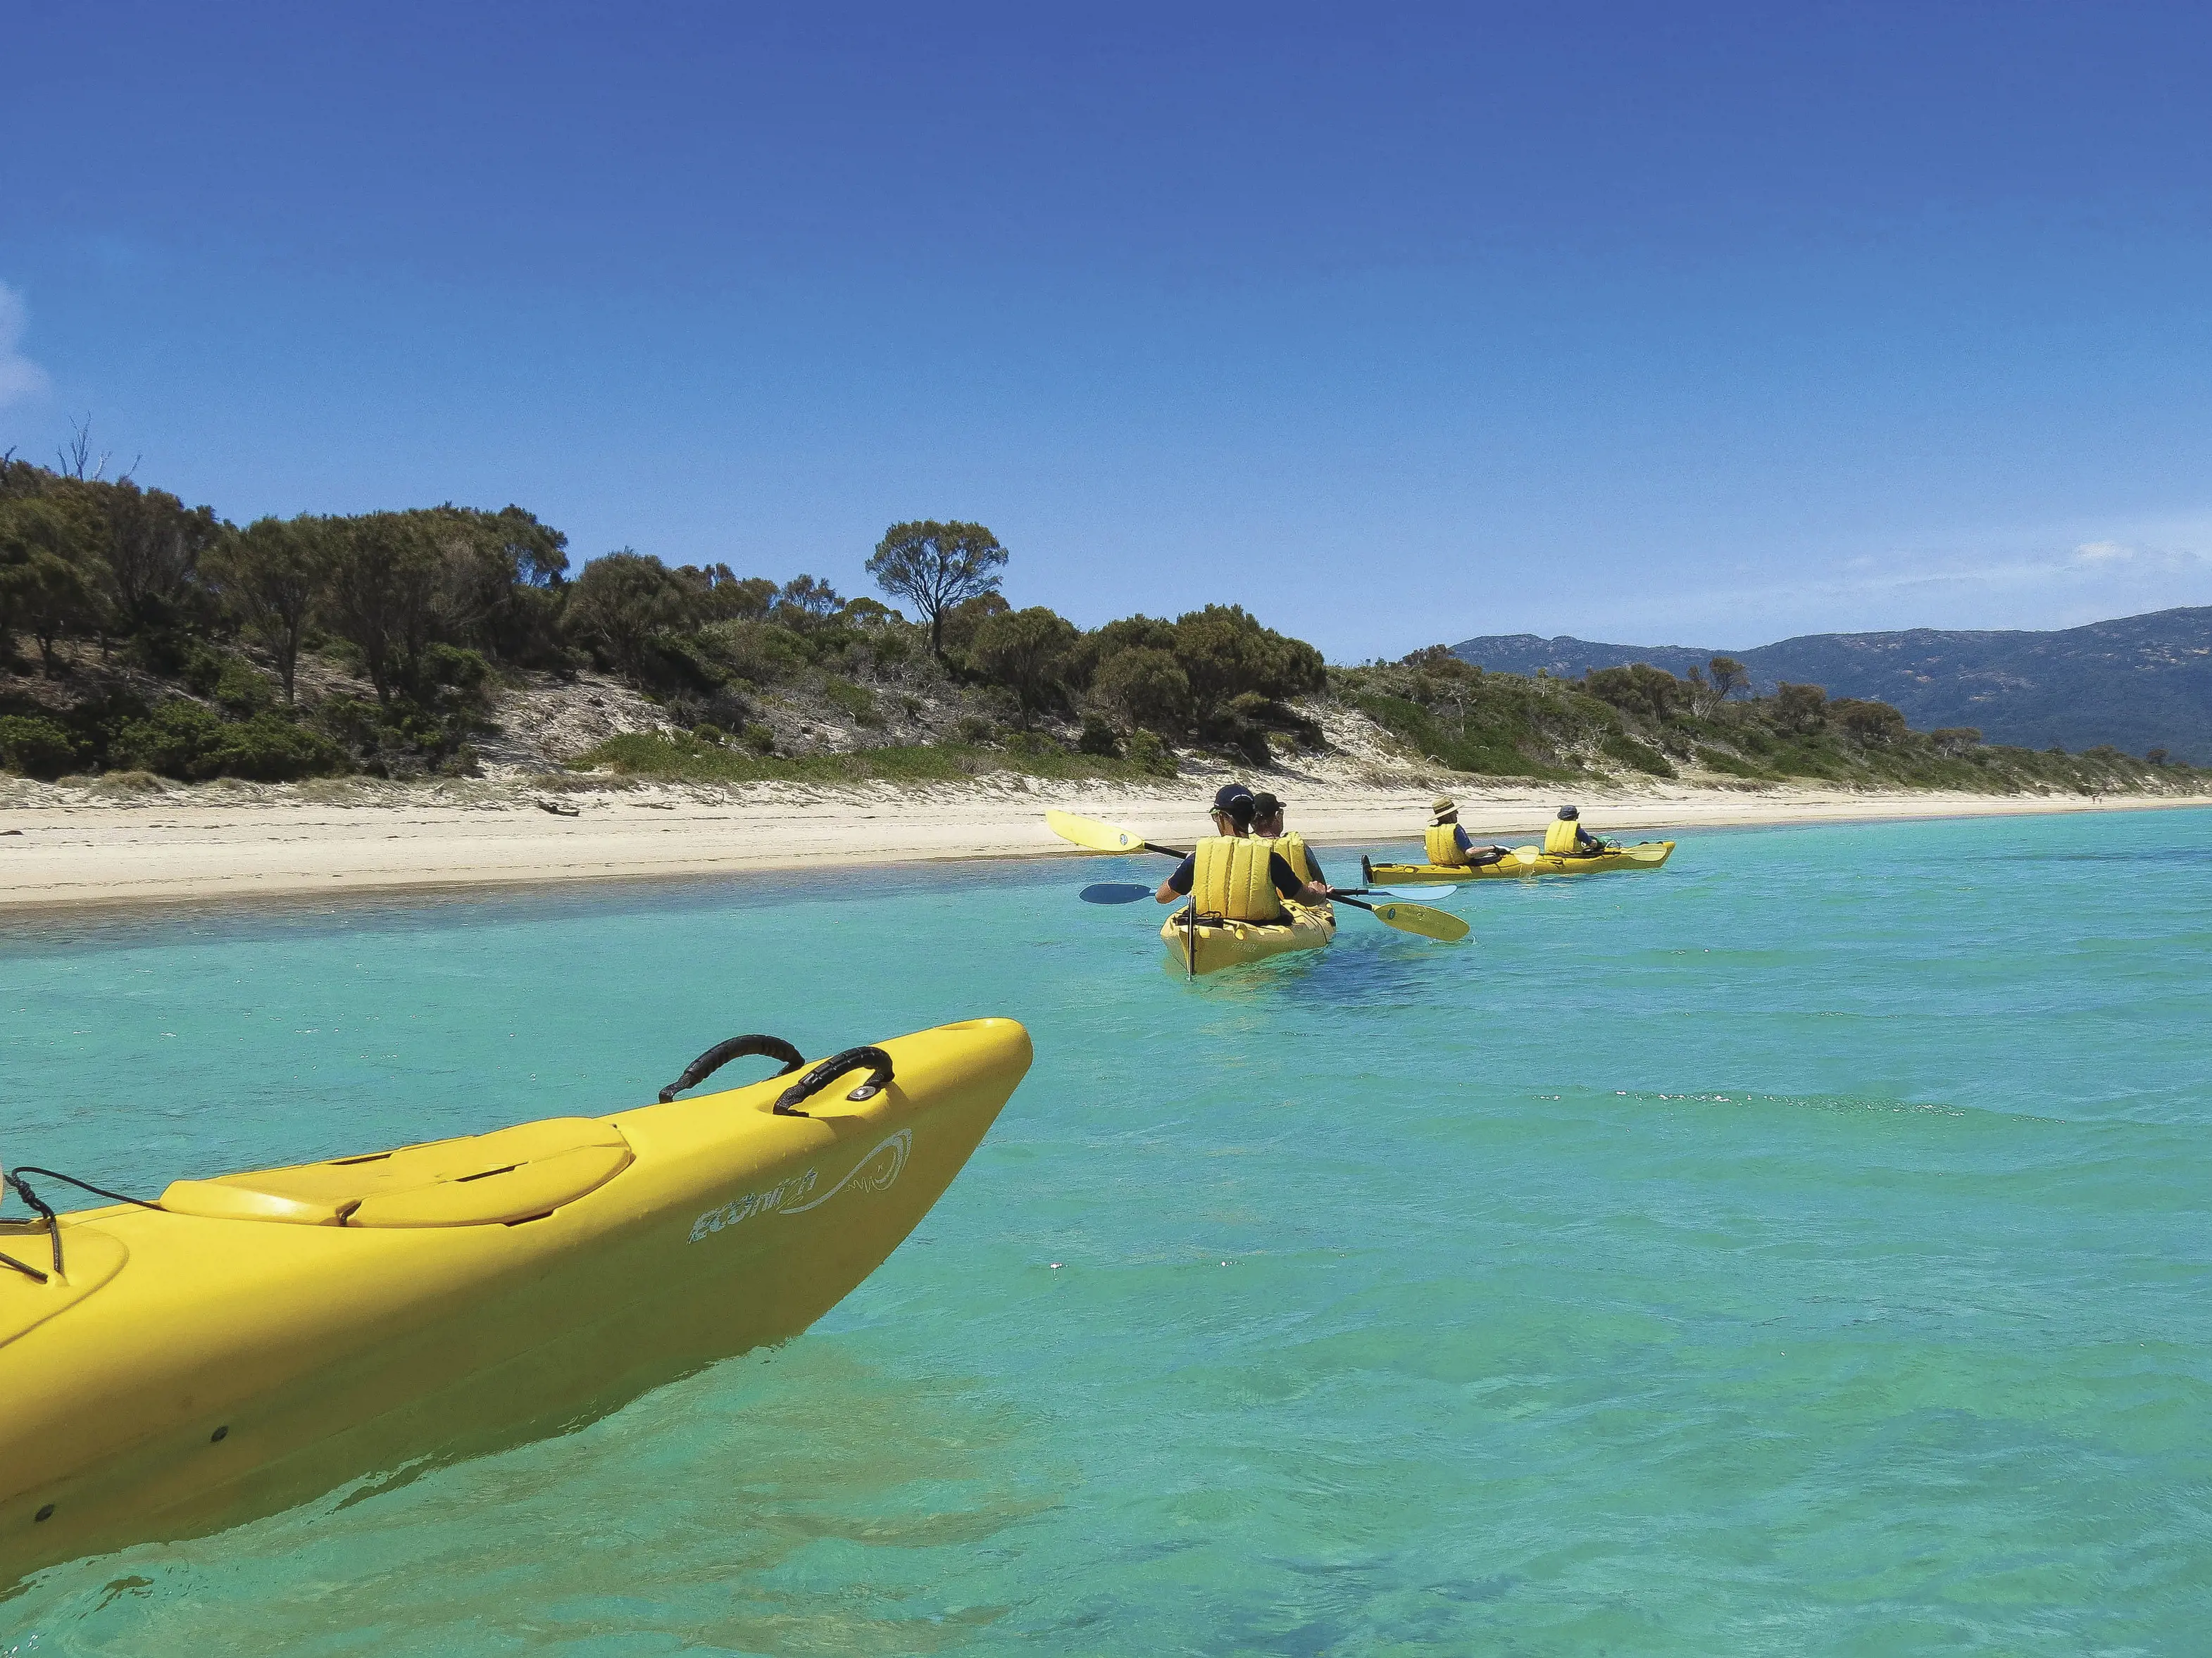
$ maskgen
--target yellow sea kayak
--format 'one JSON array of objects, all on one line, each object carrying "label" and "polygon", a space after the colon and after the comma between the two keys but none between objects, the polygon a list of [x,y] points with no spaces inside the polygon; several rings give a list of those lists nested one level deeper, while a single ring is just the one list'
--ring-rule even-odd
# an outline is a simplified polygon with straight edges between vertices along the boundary
[{"label": "yellow sea kayak", "polygon": [[[0,1318],[0,1592],[38,1567],[142,1541],[192,1536],[273,1512],[353,1480],[495,1448],[584,1422],[710,1361],[798,1334],[865,1278],[912,1230],[963,1165],[1031,1063],[1030,1039],[1019,1023],[985,1018],[905,1035],[747,1087],[591,1118],[558,1117],[479,1136],[285,1169],[173,1183],[153,1207],[110,1206],[1,1225]],[[702,1056],[663,1100],[735,1052],[799,1059],[786,1045],[744,1037]],[[41,1195],[60,1188],[21,1169]]]},{"label": "yellow sea kayak", "polygon": [[1591,856],[1575,858],[1545,855],[1531,846],[1520,847],[1498,863],[1474,867],[1413,864],[1373,863],[1363,859],[1363,875],[1367,884],[1385,887],[1421,884],[1462,884],[1474,880],[1511,878],[1542,875],[1577,875],[1627,870],[1656,869],[1665,865],[1676,843],[1668,841],[1642,843]]},{"label": "yellow sea kayak", "polygon": [[1291,919],[1287,923],[1267,924],[1200,918],[1194,932],[1195,964],[1191,960],[1194,934],[1188,906],[1170,915],[1161,927],[1161,937],[1177,970],[1201,975],[1282,954],[1323,948],[1332,942],[1337,927],[1333,908],[1325,904],[1311,906],[1286,902],[1284,907]]}]

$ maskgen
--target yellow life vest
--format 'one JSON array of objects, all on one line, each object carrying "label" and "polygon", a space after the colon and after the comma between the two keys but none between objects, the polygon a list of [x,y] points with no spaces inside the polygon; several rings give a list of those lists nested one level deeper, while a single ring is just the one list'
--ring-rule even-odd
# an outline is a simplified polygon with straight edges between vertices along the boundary
[{"label": "yellow life vest", "polygon": [[1307,853],[1306,845],[1301,835],[1294,831],[1289,831],[1273,841],[1273,850],[1282,857],[1302,882],[1311,884],[1317,879],[1312,862]]},{"label": "yellow life vest", "polygon": [[1455,824],[1432,826],[1425,833],[1425,854],[1429,864],[1433,866],[1465,866],[1468,861],[1468,855],[1458,847]]},{"label": "yellow life vest", "polygon": [[1259,838],[1212,836],[1198,841],[1191,897],[1200,914],[1248,922],[1279,922],[1285,919],[1282,906],[1270,876],[1269,858],[1274,848],[1272,841]]},{"label": "yellow life vest", "polygon": [[1578,823],[1573,820],[1555,818],[1547,827],[1542,849],[1546,855],[1559,856],[1574,854],[1577,849]]}]

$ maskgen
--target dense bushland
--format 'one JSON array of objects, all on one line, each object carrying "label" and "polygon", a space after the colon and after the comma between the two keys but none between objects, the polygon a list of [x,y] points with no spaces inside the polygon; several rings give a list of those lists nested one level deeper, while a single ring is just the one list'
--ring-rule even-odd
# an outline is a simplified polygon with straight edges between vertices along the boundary
[{"label": "dense bushland", "polygon": [[1042,606],[1014,610],[998,592],[1008,553],[981,525],[919,521],[891,526],[868,565],[888,595],[915,604],[917,621],[872,598],[845,598],[819,578],[739,576],[726,564],[673,567],[628,548],[594,560],[571,580],[565,535],[516,506],[495,513],[455,507],[230,524],[164,491],[84,475],[82,456],[74,471],[0,460],[0,766],[37,776],[129,768],[186,780],[228,775],[274,780],[358,770],[397,776],[467,770],[497,686],[532,670],[566,674],[594,665],[639,686],[687,736],[620,738],[593,758],[614,768],[714,780],[778,774],[776,765],[822,756],[779,737],[768,712],[799,707],[852,728],[851,748],[886,752],[859,770],[913,769],[889,751],[950,744],[966,750],[960,765],[1173,773],[1172,746],[1196,743],[1267,764],[1273,741],[1318,743],[1319,729],[1288,705],[1326,685],[1321,654],[1231,606],[1211,605],[1171,620],[1135,616],[1086,632]]},{"label": "dense bushland", "polygon": [[1876,701],[1828,698],[1820,686],[1784,683],[1771,697],[1750,697],[1742,665],[1722,656],[1680,677],[1645,664],[1594,670],[1577,681],[1486,672],[1435,645],[1395,662],[1330,671],[1334,691],[1431,760],[1455,769],[1500,776],[1565,780],[1601,769],[1663,778],[1712,774],[1757,783],[1816,781],[1847,786],[1943,788],[1979,793],[2051,790],[2088,793],[2179,787],[2203,775],[2166,763],[2164,755],[2138,761],[2103,745],[2076,755],[1983,744],[1979,731],[1963,727],[1915,733],[1897,708]]},{"label": "dense bushland", "polygon": [[82,443],[54,470],[0,457],[0,768],[43,778],[104,770],[280,780],[362,771],[392,777],[468,771],[500,687],[596,668],[627,680],[657,704],[666,730],[615,736],[574,763],[632,776],[695,780],[951,779],[1006,767],[1048,776],[1175,774],[1176,749],[1200,749],[1259,768],[1323,739],[1313,710],[1331,697],[1366,714],[1431,762],[1463,772],[1537,780],[1627,774],[1996,790],[2172,786],[2185,771],[2095,748],[2078,756],[1984,746],[1971,729],[1913,733],[1896,708],[1796,683],[1752,699],[1742,665],[1721,657],[1683,678],[1646,665],[1600,669],[1575,682],[1483,672],[1439,645],[1391,663],[1329,671],[1314,647],[1268,629],[1238,606],[1210,604],[1171,618],[1131,616],[1086,631],[1042,605],[1015,609],[999,591],[1011,556],[984,525],[921,519],[890,525],[866,567],[887,599],[843,597],[817,577],[739,576],[726,563],[682,567],[624,548],[570,574],[566,537],[525,509],[431,508],[231,524],[161,489],[88,475]]}]

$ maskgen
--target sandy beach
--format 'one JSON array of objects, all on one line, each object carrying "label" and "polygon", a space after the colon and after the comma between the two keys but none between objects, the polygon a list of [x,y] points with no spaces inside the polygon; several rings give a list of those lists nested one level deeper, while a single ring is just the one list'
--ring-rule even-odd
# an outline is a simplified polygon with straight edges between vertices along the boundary
[{"label": "sandy beach", "polygon": [[[292,790],[218,784],[105,799],[42,788],[0,805],[0,912],[271,899],[850,867],[961,859],[1081,855],[1046,830],[1042,813],[1051,805],[1112,819],[1158,841],[1185,842],[1201,829],[1211,778],[1148,789],[994,777],[960,788],[828,791],[771,785],[720,796],[674,786],[547,797],[505,784],[382,785],[362,780]],[[1788,787],[1743,792],[1659,787],[1640,792],[1578,792],[1588,821],[1601,834],[1696,831],[1720,827],[2212,805],[2204,797],[1990,797],[1934,793],[1873,794]],[[1304,779],[1277,784],[1291,803],[1291,822],[1318,846],[1418,841],[1432,792],[1428,786],[1376,787]],[[1499,786],[1458,793],[1470,832],[1510,842],[1534,835],[1559,803],[1551,791]]]}]

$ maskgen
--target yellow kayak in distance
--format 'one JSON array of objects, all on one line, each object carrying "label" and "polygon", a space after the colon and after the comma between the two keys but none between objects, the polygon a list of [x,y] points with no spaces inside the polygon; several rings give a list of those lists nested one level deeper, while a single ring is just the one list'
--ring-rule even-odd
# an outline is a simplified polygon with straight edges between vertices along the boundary
[{"label": "yellow kayak in distance", "polygon": [[[797,1335],[860,1284],[912,1230],[964,1165],[1031,1064],[1030,1038],[1019,1023],[991,1017],[943,1026],[845,1052],[805,1072],[795,1051],[770,1039],[739,1038],[704,1055],[654,1103],[598,1118],[557,1117],[465,1139],[170,1186],[156,1201],[1,1223],[0,1322],[0,1594],[38,1568],[142,1542],[193,1537],[273,1513],[365,1477],[395,1476],[575,1427],[710,1362]],[[730,1090],[669,1102],[726,1058],[765,1052],[786,1062],[786,1074]]]},{"label": "yellow kayak in distance", "polygon": [[1286,902],[1283,907],[1291,919],[1285,923],[1256,923],[1200,917],[1194,932],[1188,906],[1170,915],[1163,924],[1159,932],[1176,971],[1200,975],[1284,954],[1325,948],[1334,940],[1337,926],[1332,907]]},{"label": "yellow kayak in distance", "polygon": [[1373,886],[1464,884],[1472,880],[1515,878],[1546,875],[1583,875],[1618,871],[1656,869],[1665,865],[1677,844],[1673,841],[1644,842],[1587,857],[1571,858],[1544,854],[1533,847],[1521,847],[1498,863],[1475,866],[1450,866],[1425,864],[1373,863],[1363,858],[1362,869],[1365,884]]}]

